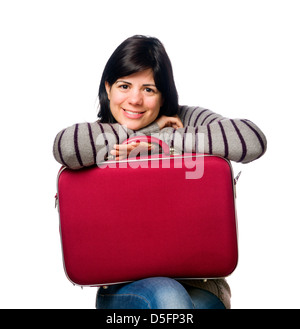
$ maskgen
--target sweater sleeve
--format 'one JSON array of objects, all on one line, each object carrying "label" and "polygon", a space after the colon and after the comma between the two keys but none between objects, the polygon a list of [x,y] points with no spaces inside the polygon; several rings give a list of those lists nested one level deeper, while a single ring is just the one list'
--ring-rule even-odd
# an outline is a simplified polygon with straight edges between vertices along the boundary
[{"label": "sweater sleeve", "polygon": [[61,164],[73,169],[77,169],[94,165],[105,160],[114,144],[120,144],[129,137],[139,134],[145,134],[149,135],[160,130],[156,124],[152,124],[138,131],[134,131],[123,126],[117,123],[113,124],[103,123],[97,121],[93,123],[81,123],[75,124],[59,132],[54,141],[53,150],[54,158]]},{"label": "sweater sleeve", "polygon": [[179,109],[179,116],[183,123],[184,127],[176,130],[172,128],[165,128],[161,130],[158,137],[164,140],[170,146],[181,152],[197,152],[218,155],[236,162],[247,163],[259,158],[265,153],[267,146],[267,141],[265,136],[261,130],[251,121],[244,119],[232,119],[226,118],[207,109],[196,107],[181,106]]},{"label": "sweater sleeve", "polygon": [[219,155],[233,161],[247,163],[257,159],[265,153],[267,146],[267,141],[265,136],[259,128],[251,121],[244,119],[228,119],[207,109],[199,107],[193,107],[181,106],[179,109],[179,116],[185,127],[176,130],[172,128],[164,128],[160,131],[157,124],[153,123],[143,129],[136,131],[131,130],[117,123],[115,124],[101,123],[97,121],[93,123],[78,123],[60,131],[55,138],[53,149],[53,153],[56,160],[60,163],[72,169],[79,169],[83,167],[91,166],[101,162],[107,157],[114,144],[120,144],[129,137],[140,134],[149,135],[153,135],[161,139],[179,152],[195,152]]}]

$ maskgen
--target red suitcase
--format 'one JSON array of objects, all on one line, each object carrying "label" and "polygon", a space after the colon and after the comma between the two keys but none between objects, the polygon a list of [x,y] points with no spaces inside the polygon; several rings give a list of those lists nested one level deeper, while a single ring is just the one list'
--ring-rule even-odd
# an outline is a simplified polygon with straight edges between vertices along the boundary
[{"label": "red suitcase", "polygon": [[[226,277],[233,272],[237,265],[238,253],[235,200],[235,185],[230,162],[222,157],[199,154],[185,154],[178,156],[161,154],[149,157],[131,158],[119,162],[109,161],[102,165],[74,171],[64,167],[59,171],[57,183],[58,190],[57,195],[64,269],[67,276],[72,283],[82,286],[98,286],[131,281],[154,276],[165,276],[175,278],[197,278],[202,279]],[[161,141],[164,153],[168,153],[167,146]]]}]

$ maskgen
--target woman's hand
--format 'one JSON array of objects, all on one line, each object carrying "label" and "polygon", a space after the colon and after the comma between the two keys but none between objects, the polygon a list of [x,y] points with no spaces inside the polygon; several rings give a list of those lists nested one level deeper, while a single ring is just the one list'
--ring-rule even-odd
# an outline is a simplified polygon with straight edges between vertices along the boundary
[{"label": "woman's hand", "polygon": [[148,154],[148,151],[155,147],[153,144],[145,142],[132,142],[134,143],[126,144],[115,144],[114,146],[115,150],[111,150],[110,153],[111,155],[115,156],[115,160],[119,161],[119,160],[127,159],[132,151],[132,156],[139,154],[137,153],[144,154]]},{"label": "woman's hand", "polygon": [[171,127],[176,129],[181,128],[183,128],[183,125],[181,121],[177,115],[175,116],[167,116],[163,115],[160,117],[155,121],[158,125],[160,130],[166,127]]},{"label": "woman's hand", "polygon": [[[125,159],[129,157],[131,152],[131,156],[135,156],[139,154],[148,154],[149,151],[156,147],[155,144],[144,142],[135,142],[128,144],[114,144],[114,150],[110,150],[110,154],[114,156],[117,161]],[[158,125],[160,130],[166,127],[171,127],[176,129],[184,127],[182,123],[178,116],[165,116],[163,115],[155,121]]]}]

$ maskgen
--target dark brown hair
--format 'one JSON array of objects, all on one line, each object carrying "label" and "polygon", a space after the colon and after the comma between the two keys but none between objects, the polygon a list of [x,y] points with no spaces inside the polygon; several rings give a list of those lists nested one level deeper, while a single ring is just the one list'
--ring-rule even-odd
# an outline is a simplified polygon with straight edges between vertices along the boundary
[{"label": "dark brown hair", "polygon": [[98,115],[102,123],[115,123],[116,121],[111,113],[109,101],[105,87],[106,80],[111,87],[116,82],[118,78],[131,75],[131,74],[149,69],[152,69],[155,83],[157,88],[161,93],[164,100],[163,104],[160,110],[159,116],[162,115],[172,116],[178,113],[178,96],[174,80],[172,66],[170,60],[162,43],[156,38],[139,35],[136,35],[127,39],[118,46],[109,59],[104,69],[101,80],[98,93],[100,108]]}]

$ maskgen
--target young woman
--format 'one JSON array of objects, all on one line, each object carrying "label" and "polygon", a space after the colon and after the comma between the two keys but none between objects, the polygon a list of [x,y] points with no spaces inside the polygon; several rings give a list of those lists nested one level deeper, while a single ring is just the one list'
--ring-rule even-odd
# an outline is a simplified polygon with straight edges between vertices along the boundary
[{"label": "young woman", "polygon": [[[106,64],[99,87],[100,108],[97,122],[76,124],[59,132],[55,138],[53,151],[55,159],[60,163],[73,169],[91,166],[103,161],[109,157],[113,157],[117,160],[125,158],[137,147],[141,148],[140,144],[120,145],[131,136],[143,134],[156,136],[178,151],[191,152],[201,152],[223,156],[233,161],[247,163],[261,157],[266,150],[266,138],[260,129],[251,121],[244,119],[228,119],[207,109],[197,107],[179,106],[177,93],[171,63],[162,43],[156,38],[141,36],[134,36],[124,41],[114,52]],[[226,281],[221,279],[204,282],[200,280],[178,281],[168,278],[156,277],[130,283],[98,288],[96,308],[230,308],[230,289]],[[204,136],[204,145],[200,141],[200,136]],[[186,138],[187,134],[193,138]]]}]

